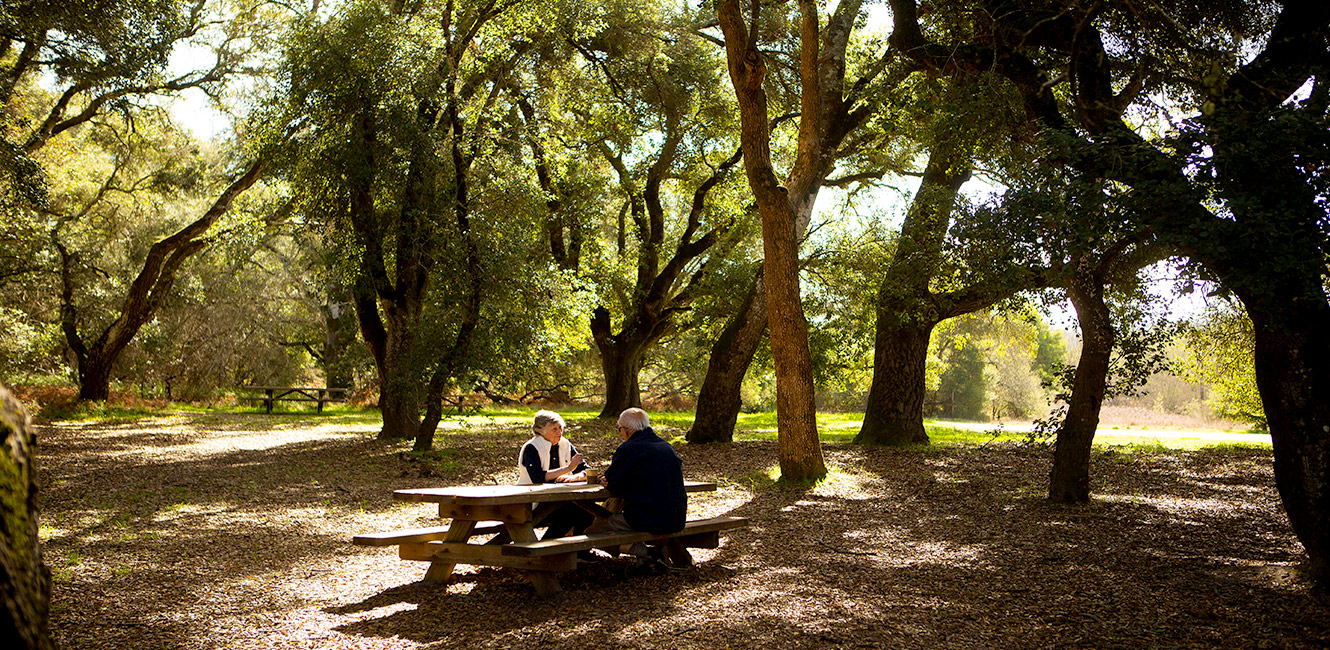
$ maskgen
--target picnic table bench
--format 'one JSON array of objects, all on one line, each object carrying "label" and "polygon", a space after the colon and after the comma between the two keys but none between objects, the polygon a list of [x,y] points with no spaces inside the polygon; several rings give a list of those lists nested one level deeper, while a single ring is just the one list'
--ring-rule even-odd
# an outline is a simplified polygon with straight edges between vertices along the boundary
[{"label": "picnic table bench", "polygon": [[306,402],[313,402],[317,404],[317,412],[321,413],[325,403],[346,402],[345,395],[348,389],[342,388],[297,387],[281,386],[242,386],[240,390],[265,392],[264,396],[237,396],[238,401],[260,402],[264,404],[266,413],[271,414],[274,402],[283,401]]},{"label": "picnic table bench", "polygon": [[[548,540],[536,540],[535,529],[541,527],[542,520],[563,504],[570,502],[588,508],[611,497],[607,489],[597,484],[559,483],[527,486],[506,485],[396,490],[393,498],[402,501],[438,504],[440,517],[451,518],[450,525],[366,534],[353,537],[355,545],[378,547],[397,545],[400,559],[431,562],[424,580],[443,583],[450,577],[456,564],[496,566],[523,570],[539,595],[547,596],[561,591],[555,574],[575,569],[579,561],[576,553],[592,549],[613,549],[638,542],[661,546],[665,556],[676,566],[690,566],[693,560],[687,548],[717,548],[721,531],[747,525],[747,519],[739,517],[717,517],[687,521],[683,530],[674,533],[612,532],[575,535]],[[716,490],[714,482],[686,481],[685,490],[692,492]],[[495,535],[484,543],[471,543],[471,537]]]}]

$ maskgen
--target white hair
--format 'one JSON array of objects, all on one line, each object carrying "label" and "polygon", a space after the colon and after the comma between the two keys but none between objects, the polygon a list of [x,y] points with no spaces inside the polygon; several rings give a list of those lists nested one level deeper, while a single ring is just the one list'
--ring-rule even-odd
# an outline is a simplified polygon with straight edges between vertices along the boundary
[{"label": "white hair", "polygon": [[536,434],[540,434],[546,427],[552,423],[557,423],[566,428],[566,424],[564,420],[558,413],[548,410],[541,410],[534,414],[533,431]]},{"label": "white hair", "polygon": [[623,411],[618,419],[618,425],[634,432],[649,428],[651,426],[649,418],[646,412],[639,408],[630,408]]}]

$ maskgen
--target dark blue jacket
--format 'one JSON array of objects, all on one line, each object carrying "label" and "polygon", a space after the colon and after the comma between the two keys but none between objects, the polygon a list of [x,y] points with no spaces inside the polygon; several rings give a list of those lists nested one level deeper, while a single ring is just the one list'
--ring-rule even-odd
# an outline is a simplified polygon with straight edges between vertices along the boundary
[{"label": "dark blue jacket", "polygon": [[617,448],[605,475],[610,493],[625,500],[623,514],[628,524],[636,530],[660,534],[677,532],[685,528],[687,501],[682,472],[682,462],[670,444],[657,436],[650,427],[635,433]]}]

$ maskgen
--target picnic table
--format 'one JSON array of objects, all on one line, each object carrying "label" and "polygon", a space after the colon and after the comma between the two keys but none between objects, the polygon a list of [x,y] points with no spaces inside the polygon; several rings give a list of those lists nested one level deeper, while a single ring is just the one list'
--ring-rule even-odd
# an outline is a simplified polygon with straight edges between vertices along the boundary
[{"label": "picnic table", "polygon": [[478,413],[486,401],[485,395],[467,394],[446,394],[441,396],[445,411],[451,411],[458,415],[464,415],[468,413]]},{"label": "picnic table", "polygon": [[[456,564],[486,565],[523,570],[539,595],[545,596],[561,591],[556,574],[577,568],[577,552],[595,548],[612,549],[637,542],[660,545],[671,562],[680,567],[693,563],[687,548],[717,548],[721,530],[747,525],[746,518],[722,517],[688,521],[683,531],[662,535],[640,532],[573,535],[550,540],[538,540],[535,531],[546,517],[563,504],[571,503],[595,512],[599,503],[612,497],[606,488],[598,484],[576,483],[557,483],[538,485],[491,485],[395,490],[393,498],[400,501],[438,504],[439,517],[452,519],[449,526],[374,533],[356,536],[352,543],[365,546],[399,546],[400,559],[431,562],[424,580],[443,583],[450,577]],[[715,482],[685,481],[686,492],[715,491]],[[471,538],[491,534],[495,537],[483,543],[472,543]]]},{"label": "picnic table", "polygon": [[317,403],[317,412],[321,413],[325,403],[340,402],[346,402],[345,395],[348,389],[341,388],[298,387],[282,386],[242,386],[241,390],[265,392],[265,396],[237,397],[237,401],[246,401],[263,402],[266,413],[271,414],[273,403],[279,401],[290,401],[313,402]]}]

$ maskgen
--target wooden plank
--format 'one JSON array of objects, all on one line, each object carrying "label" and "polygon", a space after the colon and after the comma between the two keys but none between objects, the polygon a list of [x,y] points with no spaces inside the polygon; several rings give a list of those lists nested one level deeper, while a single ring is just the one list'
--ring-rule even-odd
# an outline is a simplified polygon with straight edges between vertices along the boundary
[{"label": "wooden plank", "polygon": [[713,519],[689,521],[684,530],[671,534],[657,534],[641,532],[621,533],[600,533],[569,536],[550,540],[523,542],[514,537],[515,543],[499,547],[505,555],[522,556],[535,556],[596,548],[605,548],[638,542],[647,542],[678,537],[682,543],[697,541],[710,544],[710,538],[698,535],[747,525],[748,519],[737,517],[718,517]]},{"label": "wooden plank", "polygon": [[[471,535],[477,522],[468,520],[454,520],[448,533],[444,540],[445,542],[464,543]],[[450,576],[454,568],[454,563],[433,561],[423,579],[428,582],[445,582]],[[407,547],[403,546],[398,549]]]},{"label": "wooden plank", "polygon": [[559,554],[537,557],[519,557],[502,555],[500,546],[475,545],[471,544],[434,541],[435,542],[409,543],[400,545],[399,555],[403,560],[426,561],[451,565],[462,564],[511,568],[534,571],[558,572],[571,571],[577,567],[576,551],[569,551]]},{"label": "wooden plank", "polygon": [[532,521],[532,510],[530,506],[525,504],[485,505],[465,505],[450,503],[439,503],[439,517],[444,518],[459,519],[476,521],[491,520],[506,523],[528,523]]},{"label": "wooden plank", "polygon": [[[406,489],[394,491],[393,498],[400,501],[432,503],[451,503],[473,505],[529,504],[543,502],[587,500],[592,501],[602,501],[611,497],[606,488],[600,485],[580,483],[556,483],[530,486],[506,485]],[[715,482],[685,481],[685,491],[690,492],[713,491],[717,488]]]},{"label": "wooden plank", "polygon": [[[556,576],[551,572],[539,570],[527,570],[526,575],[539,597],[549,597],[561,592],[561,586]],[[536,539],[533,527],[530,522],[525,524],[511,524],[507,525],[507,531],[514,542],[526,544],[535,543]],[[506,556],[504,549],[511,548],[510,544],[495,547],[501,555]],[[573,554],[574,568],[576,563],[575,549],[565,549]]]},{"label": "wooden plank", "polygon": [[[424,542],[444,539],[450,530],[451,526],[440,526],[394,531],[380,532],[357,535],[352,540],[355,545],[378,547],[410,543]],[[474,536],[497,533],[504,530],[503,522],[493,521],[483,521],[477,523],[473,528],[470,534]]]},{"label": "wooden plank", "polygon": [[719,548],[719,531],[710,531],[691,535],[683,535],[676,538],[682,545],[688,548]]},{"label": "wooden plank", "polygon": [[471,486],[398,490],[393,493],[394,499],[402,501],[463,504],[475,506],[492,505],[528,504],[546,501],[575,500],[601,500],[609,496],[602,486],[582,483],[554,483],[550,484],[524,486],[512,485]]}]

